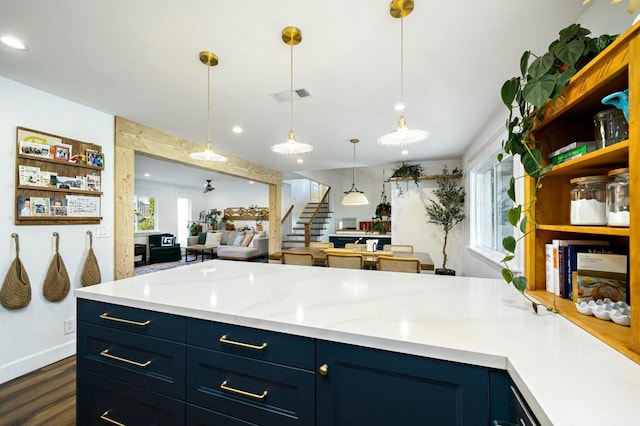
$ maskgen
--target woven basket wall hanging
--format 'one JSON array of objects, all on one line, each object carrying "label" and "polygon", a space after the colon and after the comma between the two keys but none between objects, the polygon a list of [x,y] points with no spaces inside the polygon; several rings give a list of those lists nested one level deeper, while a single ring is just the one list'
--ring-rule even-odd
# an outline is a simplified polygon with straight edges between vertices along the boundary
[{"label": "woven basket wall hanging", "polygon": [[19,258],[19,238],[17,232],[10,235],[14,238],[16,249],[16,257],[11,264],[0,290],[0,302],[6,309],[18,309],[26,307],[29,303],[31,299],[31,289],[28,275],[22,263]]},{"label": "woven basket wall hanging", "polygon": [[89,286],[99,284],[101,281],[101,275],[99,266],[94,252],[92,246],[92,232],[87,230],[87,235],[89,235],[89,249],[84,267],[82,273],[81,278],[81,282],[83,286]]},{"label": "woven basket wall hanging", "polygon": [[66,267],[59,252],[59,234],[54,231],[55,244],[56,252],[49,267],[44,280],[43,289],[43,293],[46,299],[52,302],[57,302],[63,300],[69,292],[70,286],[70,282]]}]

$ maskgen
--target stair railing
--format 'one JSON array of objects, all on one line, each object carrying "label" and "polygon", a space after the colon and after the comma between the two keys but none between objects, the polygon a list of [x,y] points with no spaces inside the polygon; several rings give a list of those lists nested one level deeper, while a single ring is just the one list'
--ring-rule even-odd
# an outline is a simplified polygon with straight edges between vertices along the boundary
[{"label": "stair railing", "polygon": [[327,199],[331,188],[329,187],[324,194],[321,200],[316,208],[313,213],[310,219],[304,226],[304,241],[305,247],[309,246],[311,238],[311,226],[315,220],[318,213],[320,209],[323,205]]},{"label": "stair railing", "polygon": [[283,217],[281,221],[281,234],[283,241],[282,240],[283,245],[285,236],[292,232],[293,224],[293,216],[292,214],[294,207],[293,203],[287,211]]}]

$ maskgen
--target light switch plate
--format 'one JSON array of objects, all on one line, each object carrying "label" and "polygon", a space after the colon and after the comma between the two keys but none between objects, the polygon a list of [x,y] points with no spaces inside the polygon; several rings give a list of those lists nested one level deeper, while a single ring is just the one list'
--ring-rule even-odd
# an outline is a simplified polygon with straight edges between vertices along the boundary
[{"label": "light switch plate", "polygon": [[104,225],[99,225],[98,227],[97,225],[95,232],[96,238],[108,238],[110,235],[108,226]]}]

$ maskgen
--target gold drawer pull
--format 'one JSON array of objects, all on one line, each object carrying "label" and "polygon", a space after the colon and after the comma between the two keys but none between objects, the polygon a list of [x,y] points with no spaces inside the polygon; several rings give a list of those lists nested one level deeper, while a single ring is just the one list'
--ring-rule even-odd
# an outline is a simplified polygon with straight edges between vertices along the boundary
[{"label": "gold drawer pull", "polygon": [[110,354],[108,353],[108,349],[104,349],[100,354],[102,356],[116,360],[130,364],[140,367],[145,367],[151,364],[152,360],[149,360],[143,363],[138,362],[130,360]]},{"label": "gold drawer pull", "polygon": [[267,347],[267,343],[265,342],[258,346],[259,345],[254,345],[235,341],[229,340],[228,340],[226,335],[224,335],[218,340],[222,343],[224,343],[237,346],[258,350],[262,350],[266,348]]},{"label": "gold drawer pull", "polygon": [[264,399],[267,395],[268,394],[267,390],[264,390],[262,394],[260,395],[252,393],[237,389],[227,386],[227,382],[226,380],[220,385],[220,389],[230,392],[249,397],[260,400]]},{"label": "gold drawer pull", "polygon": [[101,419],[110,423],[113,424],[120,426],[127,426],[122,423],[118,422],[107,417],[107,414],[109,414],[109,411],[105,411],[100,417]]},{"label": "gold drawer pull", "polygon": [[151,321],[149,320],[148,320],[144,322],[138,322],[130,320],[113,317],[110,317],[106,312],[98,316],[102,319],[104,319],[133,325],[140,326],[145,326],[149,325]]}]

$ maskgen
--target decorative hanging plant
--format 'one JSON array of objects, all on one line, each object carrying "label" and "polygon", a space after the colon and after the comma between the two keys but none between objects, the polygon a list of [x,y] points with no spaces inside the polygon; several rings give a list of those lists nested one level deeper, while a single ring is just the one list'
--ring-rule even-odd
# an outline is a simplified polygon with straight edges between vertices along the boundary
[{"label": "decorative hanging plant", "polygon": [[[420,178],[423,174],[423,168],[421,164],[410,165],[403,162],[401,166],[393,171],[391,178],[398,178],[402,180],[413,180],[417,187],[419,187],[419,182]],[[399,182],[395,181],[398,191],[398,195],[402,197],[403,192]],[[408,189],[408,181],[407,183],[407,191]]]},{"label": "decorative hanging plant", "polygon": [[[544,120],[540,109],[548,100],[554,101],[573,75],[612,42],[616,39],[617,35],[602,35],[596,38],[589,37],[590,31],[577,24],[573,24],[559,32],[559,38],[549,45],[549,51],[541,56],[537,56],[526,50],[520,60],[521,76],[513,77],[505,82],[501,90],[502,101],[509,110],[509,117],[506,123],[507,140],[502,143],[503,152],[497,156],[500,162],[504,155],[518,155],[526,173],[535,180],[534,189],[539,188],[545,175],[551,170],[552,166],[544,161],[540,147],[532,138],[531,133],[535,119]],[[502,244],[507,255],[500,261],[503,265],[502,274],[504,280],[515,287],[521,294],[531,302],[534,312],[541,306],[550,311],[556,311],[555,307],[547,306],[536,301],[526,294],[527,278],[523,276],[515,276],[508,262],[514,259],[517,245],[530,232],[534,231],[537,225],[531,209],[536,197],[534,193],[531,203],[524,205],[517,202],[515,195],[515,178],[512,176],[507,194],[515,205],[507,213],[507,219],[512,226],[518,228],[523,235],[518,238],[509,235],[503,239]],[[532,57],[536,58],[530,63]]]}]

